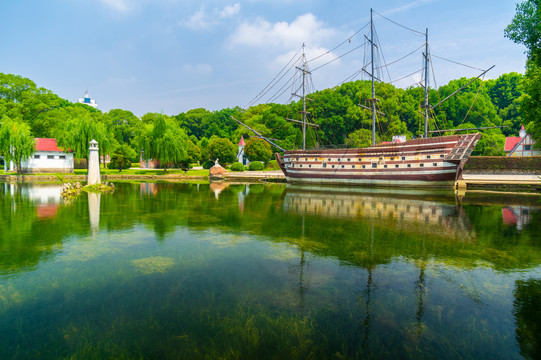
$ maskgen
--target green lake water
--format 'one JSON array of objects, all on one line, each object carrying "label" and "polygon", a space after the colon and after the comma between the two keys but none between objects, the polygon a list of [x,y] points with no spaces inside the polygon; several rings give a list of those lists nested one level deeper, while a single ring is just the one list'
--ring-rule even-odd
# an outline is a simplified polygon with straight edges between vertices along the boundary
[{"label": "green lake water", "polygon": [[113,194],[85,194],[70,200],[61,199],[59,184],[0,184],[0,359],[101,359],[110,358],[181,359],[350,359],[504,359],[541,358],[541,202],[539,196],[472,193],[457,197],[453,192],[398,191],[267,185],[143,183],[118,183]]}]

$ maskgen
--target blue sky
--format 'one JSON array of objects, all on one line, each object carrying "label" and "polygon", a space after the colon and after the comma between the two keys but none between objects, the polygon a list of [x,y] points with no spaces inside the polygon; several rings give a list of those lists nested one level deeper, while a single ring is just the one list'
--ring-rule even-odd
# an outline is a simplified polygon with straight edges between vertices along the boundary
[{"label": "blue sky", "polygon": [[[0,7],[0,31],[2,35],[2,53],[0,57],[0,72],[21,75],[71,101],[76,101],[87,90],[102,111],[118,108],[128,110],[140,116],[148,112],[160,112],[171,115],[201,107],[211,110],[247,105],[270,81],[304,42],[308,59],[324,53],[352,35],[368,22],[370,8],[399,23],[422,32],[429,28],[431,54],[483,69],[497,65],[486,77],[495,78],[503,73],[524,71],[525,48],[503,37],[503,31],[515,14],[515,2],[486,0],[383,0],[377,1],[325,0],[248,0],[244,1],[136,0],[2,0]],[[400,29],[376,15],[375,24],[388,63],[423,43],[423,38]],[[317,90],[336,86],[360,67],[362,54],[354,52],[315,72],[312,81]],[[436,85],[442,85],[455,78],[477,75],[478,71],[434,59]],[[325,61],[359,45],[363,38],[359,36],[321,61]],[[415,78],[406,79],[402,86],[413,85]],[[412,64],[418,67],[421,61],[420,55]]]}]

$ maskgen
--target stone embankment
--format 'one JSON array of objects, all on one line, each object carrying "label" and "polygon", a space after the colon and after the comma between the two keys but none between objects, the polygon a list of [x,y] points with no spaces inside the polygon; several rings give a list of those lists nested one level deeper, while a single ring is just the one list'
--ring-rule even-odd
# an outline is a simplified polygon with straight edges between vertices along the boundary
[{"label": "stone embankment", "polygon": [[[541,174],[523,174],[515,172],[501,173],[494,173],[465,171],[463,175],[464,179],[459,185],[468,189],[515,190],[541,192]],[[246,182],[286,182],[284,174],[279,170],[275,171],[262,171],[226,172],[220,175],[210,176],[211,181]],[[102,181],[147,181],[151,180],[160,181],[171,181],[202,180],[210,179],[206,176],[188,176],[181,174],[153,175],[138,175],[117,174],[113,175],[102,175]],[[11,182],[65,182],[86,181],[86,175],[64,175],[60,176],[43,174],[45,175],[0,175],[0,181]]]},{"label": "stone embankment", "polygon": [[261,181],[278,182],[286,182],[285,176],[281,170],[274,171],[255,171],[233,172],[229,172],[219,176],[215,176],[210,178],[212,180],[221,180],[239,182],[257,182]]}]

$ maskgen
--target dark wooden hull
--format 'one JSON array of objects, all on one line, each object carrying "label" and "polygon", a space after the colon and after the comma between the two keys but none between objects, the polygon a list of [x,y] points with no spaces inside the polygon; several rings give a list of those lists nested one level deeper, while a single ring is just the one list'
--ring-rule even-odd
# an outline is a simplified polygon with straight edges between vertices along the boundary
[{"label": "dark wooden hull", "polygon": [[294,150],[285,152],[283,158],[276,154],[278,162],[288,181],[294,183],[331,184],[363,185],[410,186],[446,186],[455,182],[461,175],[463,165],[477,144],[480,134],[468,134],[409,140],[403,143],[391,143],[375,145],[367,148],[349,149],[315,150]]}]

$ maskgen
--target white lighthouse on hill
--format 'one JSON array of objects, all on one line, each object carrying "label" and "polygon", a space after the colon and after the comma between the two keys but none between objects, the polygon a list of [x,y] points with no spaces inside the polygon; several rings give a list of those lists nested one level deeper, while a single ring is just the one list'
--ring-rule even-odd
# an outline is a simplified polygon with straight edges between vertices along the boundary
[{"label": "white lighthouse on hill", "polygon": [[89,95],[88,96],[88,91],[85,91],[85,95],[84,98],[79,98],[77,102],[85,104],[94,108],[98,108],[98,105],[94,99],[91,99]]}]

